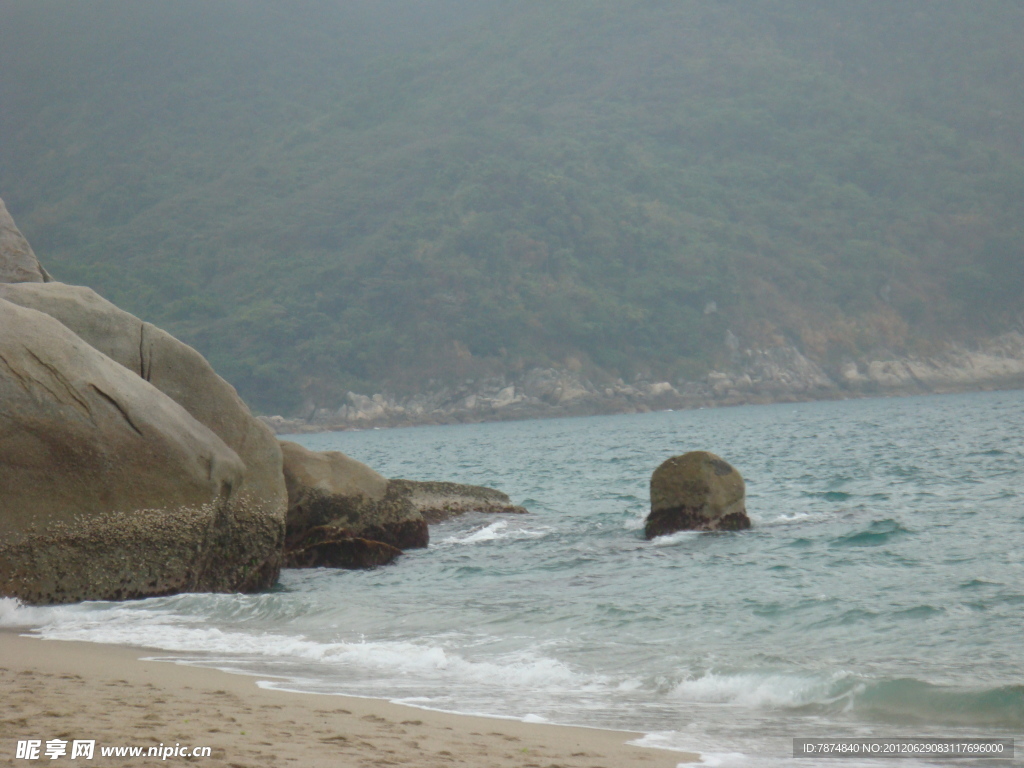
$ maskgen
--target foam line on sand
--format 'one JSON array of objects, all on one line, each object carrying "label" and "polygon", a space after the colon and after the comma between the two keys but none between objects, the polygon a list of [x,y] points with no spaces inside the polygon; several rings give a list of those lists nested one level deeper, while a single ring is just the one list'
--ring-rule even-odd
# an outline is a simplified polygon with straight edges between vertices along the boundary
[{"label": "foam line on sand", "polygon": [[[158,651],[88,643],[43,640],[0,630],[0,765],[88,765],[97,767],[129,765],[197,765],[212,768],[264,768],[288,765],[331,768],[402,766],[421,768],[514,768],[670,768],[699,756],[627,745],[642,734],[571,727],[443,713],[402,706],[381,700],[290,692],[259,687],[257,678],[198,667],[142,660]],[[100,747],[159,746],[211,747],[210,757],[156,759],[100,756]],[[44,751],[48,740],[68,741],[67,754],[52,760],[27,761],[16,757],[18,741],[39,740]],[[96,740],[94,760],[69,759],[73,740]]]}]

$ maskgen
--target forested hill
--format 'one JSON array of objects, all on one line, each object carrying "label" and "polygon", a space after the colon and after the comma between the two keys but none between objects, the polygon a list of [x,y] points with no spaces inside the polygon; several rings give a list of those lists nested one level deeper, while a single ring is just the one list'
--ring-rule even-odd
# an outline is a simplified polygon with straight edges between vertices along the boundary
[{"label": "forested hill", "polygon": [[1024,293],[1024,5],[1014,0],[857,0],[563,0],[138,1],[0,0],[0,194],[55,279],[91,285],[108,298],[198,347],[258,410],[288,411],[304,400],[337,404],[346,391],[415,391],[435,382],[546,365],[582,367],[596,376],[698,377],[725,356],[728,331],[746,348],[791,344],[826,366],[866,353],[922,351],[1019,327]]}]

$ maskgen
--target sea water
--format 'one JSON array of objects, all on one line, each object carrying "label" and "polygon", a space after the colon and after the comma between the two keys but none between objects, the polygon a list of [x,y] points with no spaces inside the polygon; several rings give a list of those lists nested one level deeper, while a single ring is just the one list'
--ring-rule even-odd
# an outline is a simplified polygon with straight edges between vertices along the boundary
[{"label": "sea water", "polygon": [[[385,698],[425,708],[644,732],[643,744],[701,752],[706,764],[746,766],[808,765],[791,757],[794,737],[1016,736],[1020,753],[1024,725],[1024,392],[777,405],[601,417],[319,434],[294,439],[315,450],[341,450],[388,476],[492,485],[529,509],[530,515],[467,515],[432,527],[430,548],[405,553],[395,564],[370,571],[285,570],[276,588],[258,595],[186,595],[129,602],[34,608],[3,602],[0,621],[48,638],[142,645],[162,649],[158,657],[263,676],[265,687]],[[735,465],[746,479],[752,530],[734,533],[679,533],[647,542],[642,535],[651,472],[667,457],[696,449],[711,450]]]}]

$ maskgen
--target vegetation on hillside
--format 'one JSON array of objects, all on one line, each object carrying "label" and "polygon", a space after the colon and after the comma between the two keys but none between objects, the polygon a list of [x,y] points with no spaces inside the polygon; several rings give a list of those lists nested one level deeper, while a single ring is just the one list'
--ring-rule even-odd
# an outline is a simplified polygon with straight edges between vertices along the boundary
[{"label": "vegetation on hillside", "polygon": [[825,364],[867,352],[925,350],[946,340],[1001,332],[1021,322],[1024,81],[1024,6],[1010,1],[868,0],[864,2],[684,0],[293,2],[7,2],[0,41],[0,191],[51,274],[84,284],[195,345],[261,410],[289,410],[305,399],[335,404],[347,390],[420,390],[431,382],[550,364],[581,365],[612,376],[696,377],[721,359],[728,329],[747,347],[792,343]]}]

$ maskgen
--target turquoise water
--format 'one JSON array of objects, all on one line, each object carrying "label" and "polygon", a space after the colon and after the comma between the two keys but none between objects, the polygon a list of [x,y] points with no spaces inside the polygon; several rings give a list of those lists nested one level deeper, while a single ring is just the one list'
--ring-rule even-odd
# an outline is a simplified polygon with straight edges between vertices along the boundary
[{"label": "turquoise water", "polygon": [[[1024,392],[798,404],[591,418],[322,434],[300,438],[309,448],[342,450],[387,475],[498,486],[531,511],[529,516],[469,516],[431,527],[431,546],[376,571],[286,571],[274,591],[254,596],[190,595],[120,604],[95,603],[53,608],[0,607],[0,622],[31,627],[46,637],[153,645],[176,659],[280,678],[273,685],[302,690],[375,696],[438,709],[644,731],[645,743],[700,751],[708,764],[758,766],[792,764],[792,738],[820,736],[1005,736],[1021,738],[1024,730]],[[725,534],[678,534],[647,542],[641,537],[650,473],[664,458],[693,449],[712,450],[735,465],[746,478],[752,531]]]}]

